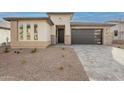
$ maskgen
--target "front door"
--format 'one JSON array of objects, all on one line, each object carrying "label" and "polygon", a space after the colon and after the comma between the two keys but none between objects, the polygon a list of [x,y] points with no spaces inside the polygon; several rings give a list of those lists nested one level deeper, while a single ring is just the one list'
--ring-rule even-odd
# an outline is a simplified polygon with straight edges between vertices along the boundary
[{"label": "front door", "polygon": [[64,29],[60,28],[62,29],[58,29],[58,43],[64,43]]}]

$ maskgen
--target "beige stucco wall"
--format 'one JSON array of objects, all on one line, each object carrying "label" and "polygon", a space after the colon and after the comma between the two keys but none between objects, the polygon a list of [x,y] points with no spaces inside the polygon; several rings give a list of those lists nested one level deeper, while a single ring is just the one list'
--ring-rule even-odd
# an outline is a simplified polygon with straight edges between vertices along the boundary
[{"label": "beige stucco wall", "polygon": [[[71,44],[71,30],[70,25],[71,15],[69,14],[64,15],[66,14],[49,14],[50,19],[53,21],[54,25],[52,28],[52,33],[51,34],[53,37],[54,39],[56,36],[56,26],[60,25],[61,27],[61,25],[64,26],[65,26],[65,31],[64,34],[65,32],[64,38],[65,36],[64,40],[65,39],[64,41],[66,41],[63,43],[67,44]],[[53,42],[56,43],[56,42],[57,41]]]},{"label": "beige stucco wall", "polygon": [[[11,47],[14,48],[43,48],[49,46],[51,43],[50,34],[50,30],[51,32],[50,26],[47,22],[46,20],[20,20],[18,21],[11,21]],[[18,36],[19,26],[23,24],[24,26],[24,31],[25,31],[24,35],[26,38],[26,25],[29,24],[31,25],[31,40],[27,40],[25,37],[24,40],[19,40]],[[33,28],[34,30],[33,26],[34,24],[38,24],[38,40],[34,40],[33,37]]]},{"label": "beige stucco wall", "polygon": [[[116,25],[111,27],[111,29],[113,40],[124,40],[124,23],[116,23]],[[114,36],[114,30],[118,30],[119,33],[118,36]],[[120,34],[120,32],[121,32],[121,33]],[[123,33],[122,34],[122,32],[123,32]]]},{"label": "beige stucco wall", "polygon": [[5,42],[7,42],[7,37],[9,40],[8,39],[9,43],[11,41],[10,34],[10,30],[4,29],[0,29],[0,45]]},{"label": "beige stucco wall", "polygon": [[112,43],[112,35],[110,27],[98,26],[71,26],[71,29],[103,29],[102,35],[102,39],[103,41],[102,40],[103,45],[111,45]]},{"label": "beige stucco wall", "polygon": [[[25,38],[22,40],[18,40],[20,41],[37,41],[35,40],[34,40],[33,35],[34,37],[34,24],[37,24],[38,26],[38,41],[50,41],[50,26],[47,22],[46,20],[19,20],[18,23],[18,30],[21,30],[19,28],[22,24],[24,28],[24,36]],[[27,32],[26,33],[26,28],[27,24],[30,24],[31,28],[31,40],[27,40],[26,38]]]}]

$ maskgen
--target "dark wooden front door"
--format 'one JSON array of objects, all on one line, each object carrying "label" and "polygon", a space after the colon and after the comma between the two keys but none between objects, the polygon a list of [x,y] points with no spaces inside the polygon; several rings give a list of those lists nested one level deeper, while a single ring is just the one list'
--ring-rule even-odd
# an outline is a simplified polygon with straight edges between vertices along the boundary
[{"label": "dark wooden front door", "polygon": [[64,29],[58,29],[58,43],[64,43]]}]

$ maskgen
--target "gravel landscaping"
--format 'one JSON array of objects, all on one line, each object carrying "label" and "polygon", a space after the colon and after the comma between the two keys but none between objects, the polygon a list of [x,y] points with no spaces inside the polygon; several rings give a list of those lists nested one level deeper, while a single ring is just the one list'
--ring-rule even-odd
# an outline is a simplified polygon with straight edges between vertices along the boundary
[{"label": "gravel landscaping", "polygon": [[34,81],[47,81],[45,80],[54,81],[74,81],[85,80],[89,80],[84,70],[84,69],[79,60],[73,49],[68,47],[63,48],[61,47],[50,47],[46,49],[15,49],[7,51],[7,53],[5,53],[4,48],[3,46],[1,49],[0,47],[0,80],[9,80]]}]

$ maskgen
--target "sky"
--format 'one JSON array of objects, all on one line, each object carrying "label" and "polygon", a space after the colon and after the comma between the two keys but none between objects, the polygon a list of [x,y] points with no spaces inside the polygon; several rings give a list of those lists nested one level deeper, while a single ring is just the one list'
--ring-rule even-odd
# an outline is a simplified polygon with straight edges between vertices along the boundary
[{"label": "sky", "polygon": [[[76,21],[87,22],[104,22],[112,20],[115,20],[122,19],[123,21],[124,17],[124,12],[75,12],[73,16],[73,17],[72,21]],[[8,17],[47,17],[47,14],[44,12],[0,12],[0,20],[4,20],[1,18]]]}]

